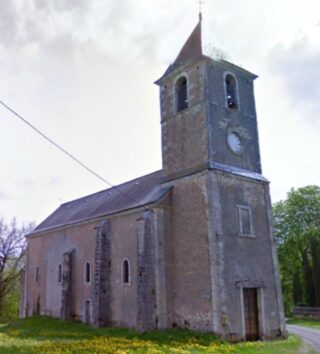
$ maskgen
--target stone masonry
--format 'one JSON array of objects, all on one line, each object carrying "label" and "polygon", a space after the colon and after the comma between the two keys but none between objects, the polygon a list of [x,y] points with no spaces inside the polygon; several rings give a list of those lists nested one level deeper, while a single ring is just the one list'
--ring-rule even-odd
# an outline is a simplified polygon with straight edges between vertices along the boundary
[{"label": "stone masonry", "polygon": [[[173,63],[156,83],[160,90],[161,126],[163,169],[122,184],[63,204],[46,219],[28,236],[27,258],[21,313],[30,316],[36,313],[86,322],[98,327],[105,326],[133,328],[141,332],[150,330],[177,327],[215,333],[230,341],[262,340],[286,337],[282,298],[275,243],[273,237],[269,182],[262,174],[257,121],[253,85],[257,76],[229,62],[208,57],[202,52],[201,19]],[[62,268],[62,283],[59,275]]]},{"label": "stone masonry", "polygon": [[72,311],[72,305],[73,301],[72,296],[72,285],[73,281],[72,276],[72,265],[73,253],[75,252],[65,252],[63,255],[63,262],[62,285],[61,308],[61,318],[65,320],[69,320],[71,319]]},{"label": "stone masonry", "polygon": [[111,315],[111,308],[110,304],[111,298],[111,258],[111,230],[109,221],[102,221],[97,228],[96,239],[95,269],[94,274],[94,296],[93,300],[94,322],[97,327],[110,325],[112,316]]}]

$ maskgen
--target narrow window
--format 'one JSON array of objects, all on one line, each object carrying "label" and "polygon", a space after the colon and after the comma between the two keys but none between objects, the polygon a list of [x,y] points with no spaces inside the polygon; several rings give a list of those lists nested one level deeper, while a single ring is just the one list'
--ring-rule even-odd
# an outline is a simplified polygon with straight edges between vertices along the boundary
[{"label": "narrow window", "polygon": [[62,281],[62,266],[60,263],[58,266],[58,271],[57,278],[59,285]]},{"label": "narrow window", "polygon": [[243,206],[238,206],[239,218],[240,235],[247,236],[253,236],[252,219],[251,214],[251,210],[249,207]]},{"label": "narrow window", "polygon": [[176,106],[177,112],[178,112],[188,107],[188,103],[187,86],[187,81],[186,77],[183,76],[177,80],[175,87],[176,99]]},{"label": "narrow window", "polygon": [[237,103],[236,86],[236,82],[234,77],[233,76],[229,74],[230,75],[227,75],[225,79],[226,99],[227,106],[232,109],[237,109],[238,105]]},{"label": "narrow window", "polygon": [[85,281],[86,283],[90,283],[91,279],[91,267],[89,262],[86,262],[85,265]]},{"label": "narrow window", "polygon": [[90,324],[91,322],[91,300],[85,300],[85,312],[84,316],[85,322],[86,324]]},{"label": "narrow window", "polygon": [[39,284],[40,276],[39,268],[40,267],[36,266],[35,273],[35,283],[38,284]]},{"label": "narrow window", "polygon": [[130,284],[130,267],[129,260],[125,259],[123,262],[122,276],[122,280],[123,284]]}]

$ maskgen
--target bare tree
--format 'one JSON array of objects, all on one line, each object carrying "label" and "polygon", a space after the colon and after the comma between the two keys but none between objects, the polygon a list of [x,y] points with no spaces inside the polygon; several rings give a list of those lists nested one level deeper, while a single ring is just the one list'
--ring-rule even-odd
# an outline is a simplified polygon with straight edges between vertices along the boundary
[{"label": "bare tree", "polygon": [[26,247],[25,235],[32,230],[34,225],[32,223],[19,227],[15,219],[14,219],[8,224],[0,217],[0,317],[4,310],[4,301],[6,297],[14,287],[22,273],[25,261],[25,245]]}]

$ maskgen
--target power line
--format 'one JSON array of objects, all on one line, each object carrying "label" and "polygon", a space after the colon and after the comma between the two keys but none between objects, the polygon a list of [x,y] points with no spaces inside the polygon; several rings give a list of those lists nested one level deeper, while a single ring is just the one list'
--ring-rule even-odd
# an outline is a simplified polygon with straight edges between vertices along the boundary
[{"label": "power line", "polygon": [[0,99],[0,103],[15,116],[25,123],[28,126],[42,137],[61,151],[74,161],[84,168],[89,172],[102,181],[119,192],[121,194],[133,202],[137,204],[138,204],[135,200],[125,193],[121,191],[118,187],[114,185],[109,182],[86,165],[73,155],[66,150],[61,146],[55,142],[45,134],[42,132],[32,124],[13,109],[6,104],[2,101]]}]

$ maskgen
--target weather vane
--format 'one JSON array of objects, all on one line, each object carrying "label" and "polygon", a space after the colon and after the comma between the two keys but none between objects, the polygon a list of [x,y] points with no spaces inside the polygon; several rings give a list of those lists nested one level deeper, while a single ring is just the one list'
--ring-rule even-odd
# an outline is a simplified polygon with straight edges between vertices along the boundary
[{"label": "weather vane", "polygon": [[201,0],[198,0],[199,10],[199,19],[201,22],[202,18],[202,5],[205,4],[205,1]]}]

